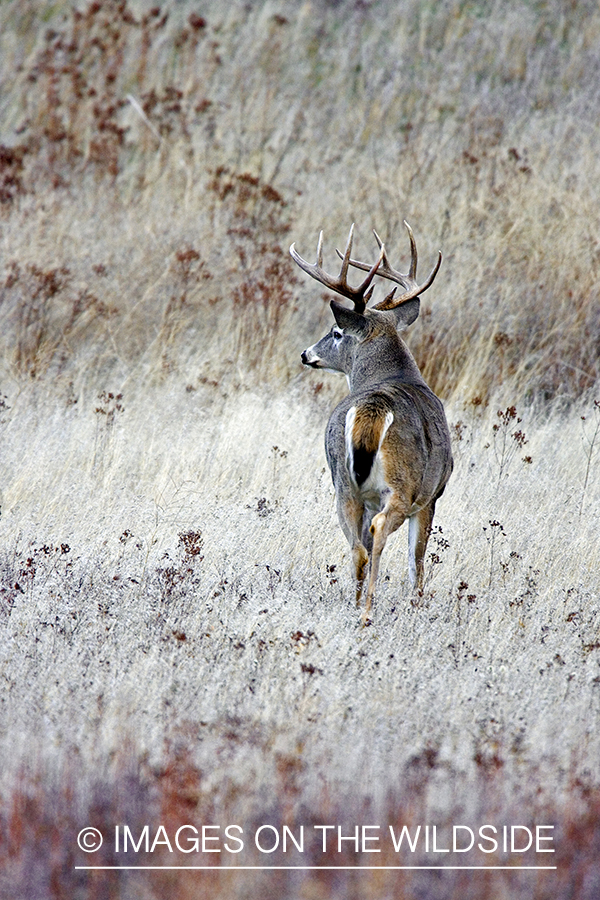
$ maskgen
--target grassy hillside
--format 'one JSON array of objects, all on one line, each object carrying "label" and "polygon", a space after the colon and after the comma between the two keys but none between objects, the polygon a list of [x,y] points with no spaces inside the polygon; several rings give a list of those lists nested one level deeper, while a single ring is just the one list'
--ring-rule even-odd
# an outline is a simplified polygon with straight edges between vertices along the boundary
[{"label": "grassy hillside", "polygon": [[[599,892],[597,862],[600,837],[599,412],[598,55],[600,12],[592,3],[382,3],[176,3],[159,8],[116,2],[81,4],[6,2],[0,5],[0,626],[0,759],[0,891],[5,897],[426,898],[594,898]],[[399,268],[409,257],[403,218],[412,223],[424,275],[441,247],[445,262],[407,339],[428,382],[445,399],[456,469],[436,513],[422,597],[409,591],[404,531],[386,549],[371,628],[362,629],[354,603],[349,552],[337,521],[321,440],[328,414],[345,389],[345,380],[300,368],[300,353],[330,326],[329,298],[291,263],[289,243],[311,259],[320,227],[325,230],[325,263],[332,271],[351,222],[357,222],[356,256],[373,258],[375,227]],[[513,870],[123,871],[82,872],[74,866],[124,864],[111,841],[117,824],[135,832],[236,822],[248,837],[240,856],[222,851],[216,862],[225,865],[373,865],[373,857],[346,844],[261,855],[249,837],[261,825],[313,833],[315,825],[339,823],[350,836],[356,826],[437,826],[445,840],[452,826],[554,825],[554,854],[508,852],[449,854],[394,849],[383,837],[376,865],[506,865]],[[129,865],[210,865],[216,857],[174,850],[162,843],[151,853],[128,854]],[[77,835],[87,824],[102,830],[105,846],[93,855],[77,850]],[[522,865],[558,865],[557,871],[515,870]]]}]

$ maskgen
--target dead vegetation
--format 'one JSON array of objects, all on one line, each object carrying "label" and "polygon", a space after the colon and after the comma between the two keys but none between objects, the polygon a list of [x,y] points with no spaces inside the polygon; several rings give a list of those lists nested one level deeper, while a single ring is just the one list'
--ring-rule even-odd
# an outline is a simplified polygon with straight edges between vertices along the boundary
[{"label": "dead vegetation", "polygon": [[[0,5],[0,438],[3,466],[0,526],[1,707],[0,891],[7,897],[290,897],[595,898],[598,894],[598,588],[598,196],[598,8],[585,0],[573,2],[345,3],[178,3],[148,8],[131,0],[70,4],[10,0]],[[387,553],[373,629],[359,633],[321,451],[323,422],[341,386],[300,368],[299,353],[329,327],[328,299],[296,277],[287,247],[313,247],[315,218],[338,244],[357,221],[356,256],[368,257],[374,226],[396,259],[409,220],[419,243],[422,273],[443,250],[443,266],[408,340],[427,381],[447,402],[456,465],[429,548],[425,590],[416,598],[402,584],[402,551]],[[456,815],[476,824],[546,821],[556,826],[557,873],[541,873],[343,873],[80,873],[76,835],[88,823],[108,833],[125,820],[133,830],[240,821],[246,828],[324,823],[447,824]],[[162,847],[152,861],[188,860]]]},{"label": "dead vegetation", "polygon": [[[412,221],[428,261],[440,246],[446,256],[441,276],[410,341],[425,376],[440,395],[488,398],[500,387],[517,397],[572,398],[591,388],[598,376],[598,238],[595,227],[594,74],[593,46],[599,15],[582,1],[563,14],[559,4],[405,4],[391,9],[382,1],[346,9],[316,4],[312,15],[282,5],[280,13],[233,4],[222,10],[161,7],[144,10],[117,1],[78,8],[5,3],[2,11],[5,144],[0,154],[2,218],[15,236],[6,242],[4,282],[13,286],[2,306],[10,311],[34,277],[47,279],[24,317],[3,316],[3,332],[15,347],[17,370],[37,371],[37,356],[55,352],[55,329],[83,327],[88,371],[93,372],[107,318],[120,357],[130,366],[152,350],[157,331],[170,344],[177,331],[180,360],[201,315],[211,324],[202,337],[213,372],[242,368],[245,378],[267,378],[273,370],[256,365],[265,343],[295,357],[298,331],[306,330],[308,288],[296,284],[286,251],[291,239],[311,241],[315,209],[322,210],[324,228],[340,238],[353,218],[362,225],[358,240],[370,243],[368,225],[374,225],[391,247],[402,239],[402,218]],[[204,280],[191,295],[182,269],[151,298],[149,272],[188,247],[201,255]],[[92,234],[69,233],[73,197],[111,227]],[[67,268],[72,282],[53,294],[54,324],[42,315],[50,273]],[[226,354],[217,339],[233,315],[238,335]],[[70,235],[57,253],[43,245],[47,230]],[[131,241],[135,231],[140,246],[124,261],[117,250]],[[175,364],[159,352],[152,365],[169,369]],[[25,258],[18,234],[32,235]],[[288,365],[273,376],[289,378],[295,369]],[[133,285],[147,285],[142,303]],[[106,280],[97,291],[99,265]],[[319,314],[307,312],[313,329]],[[121,279],[107,262],[112,255]]]}]

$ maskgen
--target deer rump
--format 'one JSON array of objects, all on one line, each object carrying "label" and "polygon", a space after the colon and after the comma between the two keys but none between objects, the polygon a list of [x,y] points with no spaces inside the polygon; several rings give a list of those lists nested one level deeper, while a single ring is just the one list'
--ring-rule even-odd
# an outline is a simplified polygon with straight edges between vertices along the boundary
[{"label": "deer rump", "polygon": [[441,495],[447,477],[444,464],[430,450],[440,441],[439,428],[432,407],[441,408],[441,402],[430,392],[415,385],[399,384],[394,387],[347,397],[332,413],[326,432],[326,453],[334,484],[341,478],[349,492],[355,495],[373,512],[383,507],[389,494],[393,492],[403,497],[406,505],[406,515],[410,516]]}]

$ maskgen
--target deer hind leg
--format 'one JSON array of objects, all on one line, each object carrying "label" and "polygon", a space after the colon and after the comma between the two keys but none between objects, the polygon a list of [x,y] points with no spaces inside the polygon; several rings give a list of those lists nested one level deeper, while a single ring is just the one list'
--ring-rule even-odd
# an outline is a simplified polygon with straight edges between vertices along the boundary
[{"label": "deer hind leg", "polygon": [[429,506],[425,507],[409,518],[409,578],[413,587],[422,591],[424,578],[424,557],[431,530],[435,507],[435,500]]},{"label": "deer hind leg", "polygon": [[357,543],[353,548],[352,552],[355,569],[356,581],[356,601],[357,607],[360,606],[360,602],[362,594],[369,558],[368,554],[365,548],[361,543]]},{"label": "deer hind leg", "polygon": [[368,620],[377,581],[379,569],[380,558],[388,538],[391,534],[401,527],[406,517],[406,504],[396,495],[392,495],[383,511],[375,515],[372,520],[370,530],[373,537],[373,546],[371,556],[371,564],[365,611],[362,617],[364,624]]},{"label": "deer hind leg", "polygon": [[338,499],[338,516],[342,529],[351,548],[356,582],[356,602],[358,607],[360,603],[369,560],[368,551],[362,541],[362,534],[364,511],[364,506],[356,497],[348,497],[344,500]]}]

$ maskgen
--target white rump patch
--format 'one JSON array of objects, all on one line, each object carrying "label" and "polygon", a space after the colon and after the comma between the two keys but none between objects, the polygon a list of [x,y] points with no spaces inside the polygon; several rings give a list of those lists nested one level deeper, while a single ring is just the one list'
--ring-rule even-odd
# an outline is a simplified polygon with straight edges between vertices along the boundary
[{"label": "white rump patch", "polygon": [[356,406],[351,406],[346,415],[345,426],[346,459],[349,473],[353,473],[353,464],[354,460],[353,455],[353,438],[352,438],[356,413]]},{"label": "white rump patch", "polygon": [[[365,481],[361,484],[360,489],[363,494],[373,494],[381,496],[390,490],[384,475],[380,452],[382,443],[394,419],[394,414],[390,410],[386,415],[381,432],[378,446],[369,475]],[[345,427],[346,462],[351,479],[355,482],[354,469],[354,456],[353,433],[357,410],[357,406],[352,406],[346,414]]]},{"label": "white rump patch", "polygon": [[392,412],[388,411],[386,415],[384,425],[379,443],[378,452],[381,446],[386,434],[394,420],[394,416]]}]

